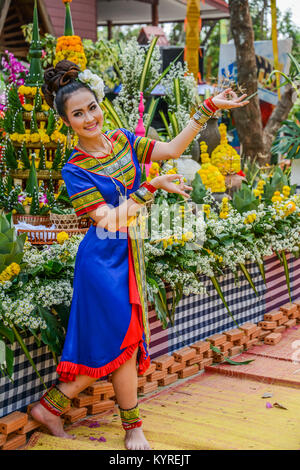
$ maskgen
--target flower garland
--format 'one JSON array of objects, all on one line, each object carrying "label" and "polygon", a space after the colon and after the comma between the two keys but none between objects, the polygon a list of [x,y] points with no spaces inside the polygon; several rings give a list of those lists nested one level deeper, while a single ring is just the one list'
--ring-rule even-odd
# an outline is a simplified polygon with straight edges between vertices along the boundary
[{"label": "flower garland", "polygon": [[0,283],[2,283],[9,280],[13,277],[17,276],[18,275],[20,271],[20,266],[16,263],[14,262],[12,263],[4,269],[0,275]]},{"label": "flower garland", "polygon": [[217,167],[218,167],[222,174],[225,175],[232,173],[237,173],[241,171],[240,157],[236,150],[232,146],[228,144],[227,133],[227,128],[225,124],[221,122],[219,129],[221,137],[220,144],[212,151],[211,156],[211,163]]},{"label": "flower garland", "polygon": [[200,142],[201,160],[202,164],[200,169],[197,171],[200,176],[202,181],[207,190],[209,188],[213,192],[225,192],[226,190],[225,181],[224,177],[218,168],[218,167],[212,164],[209,158],[209,154],[207,153],[208,145],[203,141]]},{"label": "flower garland", "polygon": [[54,68],[58,62],[62,60],[67,60],[71,61],[80,66],[81,70],[85,70],[87,61],[81,39],[78,35],[74,35],[70,36],[62,36],[58,38],[56,46],[56,51],[55,58],[53,62]]},{"label": "flower garland", "polygon": [[30,86],[21,85],[18,89],[18,93],[27,97],[29,97],[34,98],[38,90],[40,90],[41,95],[42,93],[42,91],[38,88],[40,87]]},{"label": "flower garland", "polygon": [[24,135],[16,132],[9,134],[9,138],[14,142],[21,144],[24,142],[27,144],[37,144],[35,143],[49,144],[50,142],[66,144],[67,137],[56,129],[49,137],[45,129],[39,129],[38,132],[31,133],[29,129],[26,129]]}]

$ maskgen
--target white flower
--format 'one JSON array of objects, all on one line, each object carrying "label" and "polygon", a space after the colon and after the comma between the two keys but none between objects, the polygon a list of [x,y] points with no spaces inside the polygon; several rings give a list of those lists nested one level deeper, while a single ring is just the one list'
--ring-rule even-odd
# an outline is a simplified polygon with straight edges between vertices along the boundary
[{"label": "white flower", "polygon": [[95,93],[97,97],[98,102],[102,101],[104,97],[104,83],[102,79],[98,76],[97,75],[92,73],[89,69],[85,69],[83,73],[82,71],[78,76],[79,81],[88,85]]}]

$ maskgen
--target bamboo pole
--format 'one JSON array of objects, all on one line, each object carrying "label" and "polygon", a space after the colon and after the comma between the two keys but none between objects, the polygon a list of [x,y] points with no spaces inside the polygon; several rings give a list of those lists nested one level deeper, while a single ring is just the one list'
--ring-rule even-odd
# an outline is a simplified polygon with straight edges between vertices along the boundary
[{"label": "bamboo pole", "polygon": [[[279,71],[278,47],[278,43],[277,26],[276,3],[276,0],[271,0],[271,5],[272,27],[272,38],[273,50],[274,64],[274,68]],[[279,101],[280,99],[280,74],[276,73],[276,84],[278,96]]]}]

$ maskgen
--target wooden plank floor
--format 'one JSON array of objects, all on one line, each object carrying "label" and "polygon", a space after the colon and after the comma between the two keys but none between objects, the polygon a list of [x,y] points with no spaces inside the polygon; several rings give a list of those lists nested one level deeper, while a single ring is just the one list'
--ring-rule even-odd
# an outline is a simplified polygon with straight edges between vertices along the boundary
[{"label": "wooden plank floor", "polygon": [[[253,363],[243,366],[234,366],[227,364],[208,367],[206,371],[184,381],[180,381],[140,400],[140,407],[144,431],[153,450],[300,450],[300,403],[298,386],[300,388],[300,363],[293,363],[294,341],[300,341],[300,327],[286,331],[281,342],[274,346],[256,347],[234,359],[254,359]],[[61,450],[65,449],[82,450],[119,450],[124,449],[123,438],[124,434],[121,428],[117,407],[114,412],[105,415],[90,417],[69,427],[69,431],[78,437],[74,440],[61,439],[41,433],[35,433],[27,445],[27,450]],[[277,402],[288,409],[282,409],[277,407],[267,408],[266,402],[273,404]],[[101,442],[89,439],[102,437],[106,440]],[[95,428],[90,426],[92,422],[97,422],[101,425]],[[271,398],[261,398],[266,393],[272,394]]]}]

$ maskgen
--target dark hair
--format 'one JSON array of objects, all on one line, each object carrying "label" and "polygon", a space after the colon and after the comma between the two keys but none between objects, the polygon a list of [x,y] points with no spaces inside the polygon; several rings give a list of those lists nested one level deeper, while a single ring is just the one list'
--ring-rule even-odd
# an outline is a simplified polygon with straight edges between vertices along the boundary
[{"label": "dark hair", "polygon": [[44,83],[41,88],[46,102],[51,108],[55,108],[60,116],[66,119],[65,106],[67,100],[70,95],[80,89],[87,89],[92,93],[97,101],[97,98],[93,90],[83,83],[77,80],[78,75],[81,71],[80,67],[76,64],[67,60],[63,60],[58,62],[55,67],[51,67],[45,70],[44,75]]}]

